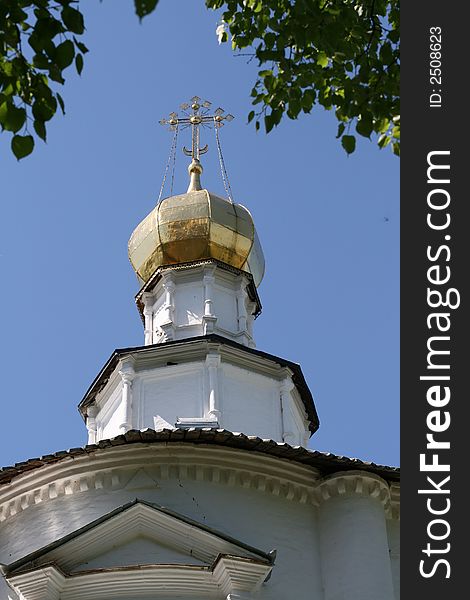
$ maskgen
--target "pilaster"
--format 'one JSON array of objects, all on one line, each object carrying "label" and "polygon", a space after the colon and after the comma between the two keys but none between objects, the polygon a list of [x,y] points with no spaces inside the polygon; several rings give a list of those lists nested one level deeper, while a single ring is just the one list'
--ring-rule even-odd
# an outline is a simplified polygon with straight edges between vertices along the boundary
[{"label": "pilaster", "polygon": [[217,321],[217,317],[213,312],[213,295],[214,291],[213,287],[215,282],[215,267],[210,267],[205,269],[204,270],[203,280],[204,298],[204,310],[202,318],[203,332],[204,335],[210,334],[214,332],[214,328]]},{"label": "pilaster", "polygon": [[121,434],[124,433],[133,428],[132,417],[132,383],[135,376],[134,363],[131,357],[126,357],[121,363],[121,367],[119,371],[122,381],[122,420],[119,427]]},{"label": "pilaster", "polygon": [[86,419],[86,425],[88,433],[88,444],[95,444],[97,441],[97,428],[96,417],[98,413],[98,409],[97,409],[96,405],[92,405],[87,408]]},{"label": "pilaster", "polygon": [[170,341],[175,339],[175,326],[174,319],[175,305],[174,300],[175,284],[172,271],[168,271],[163,274],[162,279],[163,279],[162,284],[165,296],[164,305],[164,322],[160,324],[160,327],[163,332],[162,341]]},{"label": "pilaster", "polygon": [[143,304],[144,330],[144,345],[150,345],[154,343],[153,336],[153,304],[155,299],[153,294],[149,293],[144,293],[142,297]]},{"label": "pilaster", "polygon": [[221,357],[219,353],[212,352],[207,355],[205,363],[208,371],[209,389],[209,401],[208,405],[209,409],[208,413],[209,419],[215,421],[220,424],[220,418],[221,414],[219,400],[219,368],[221,361]]},{"label": "pilaster", "polygon": [[280,382],[280,400],[281,422],[281,437],[283,441],[292,445],[299,443],[296,432],[294,430],[292,419],[290,414],[292,399],[291,393],[294,388],[295,387],[291,378],[286,378]]}]

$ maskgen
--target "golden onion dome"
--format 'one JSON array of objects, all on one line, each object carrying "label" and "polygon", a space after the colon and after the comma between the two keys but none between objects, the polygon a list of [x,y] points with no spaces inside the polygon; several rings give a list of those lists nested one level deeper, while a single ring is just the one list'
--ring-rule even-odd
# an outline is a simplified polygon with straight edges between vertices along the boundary
[{"label": "golden onion dome", "polygon": [[256,287],[260,284],[264,274],[264,257],[251,214],[245,207],[218,196],[201,187],[200,178],[202,167],[197,159],[193,159],[188,169],[191,177],[188,191],[184,194],[169,197],[162,200],[136,228],[132,234],[128,245],[130,262],[142,283],[146,283],[160,266],[174,265],[207,259],[215,259],[234,267],[252,274]]}]

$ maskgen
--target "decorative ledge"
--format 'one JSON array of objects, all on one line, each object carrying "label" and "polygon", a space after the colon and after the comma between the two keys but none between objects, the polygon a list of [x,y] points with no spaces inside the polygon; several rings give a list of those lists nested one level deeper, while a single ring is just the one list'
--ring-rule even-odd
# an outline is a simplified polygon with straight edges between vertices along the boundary
[{"label": "decorative ledge", "polygon": [[229,596],[233,598],[247,598],[246,592],[250,594],[258,589],[268,576],[272,567],[255,560],[229,556],[221,556],[211,568],[191,565],[144,565],[137,567],[106,569],[67,575],[58,568],[52,565],[7,578],[8,583],[26,600],[96,600],[112,598],[123,598],[148,599],[149,597],[167,599],[171,589],[171,597],[194,599],[195,594],[216,600],[224,600]]},{"label": "decorative ledge", "polygon": [[388,483],[378,476],[374,474],[356,470],[351,471],[339,472],[329,476],[317,482],[315,489],[315,498],[318,505],[322,504],[332,498],[343,496],[351,496],[358,495],[364,497],[376,498],[382,503],[387,513],[390,509],[390,489]]},{"label": "decorative ledge", "polygon": [[[148,469],[150,455],[154,468],[148,476],[162,480],[173,478],[201,480],[228,485],[238,485],[303,503],[318,504],[335,492],[332,480],[340,472],[344,476],[360,472],[361,477],[377,478],[383,486],[392,485],[392,518],[399,514],[399,469],[307,449],[219,429],[189,428],[190,429],[129,431],[124,435],[80,448],[75,448],[23,462],[0,470],[0,523],[33,505],[63,496],[99,489],[122,489],[143,468]],[[183,458],[185,464],[175,464],[175,456]],[[315,482],[322,476],[322,483],[315,488]]]}]

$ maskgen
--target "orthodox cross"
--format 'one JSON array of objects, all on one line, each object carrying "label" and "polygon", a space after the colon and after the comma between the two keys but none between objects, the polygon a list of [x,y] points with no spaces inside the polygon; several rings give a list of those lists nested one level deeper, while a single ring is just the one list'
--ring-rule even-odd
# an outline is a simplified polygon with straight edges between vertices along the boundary
[{"label": "orthodox cross", "polygon": [[209,127],[214,126],[216,130],[224,125],[224,121],[230,122],[234,117],[230,114],[225,114],[224,108],[217,108],[212,115],[210,112],[211,102],[207,101],[202,101],[198,96],[194,96],[189,103],[182,103],[181,108],[185,116],[180,116],[174,112],[170,113],[168,118],[160,120],[160,125],[168,125],[170,130],[175,131],[180,125],[183,129],[191,126],[192,130],[192,145],[190,150],[183,146],[183,151],[187,156],[191,156],[193,160],[199,161],[200,155],[205,154],[208,150],[208,145],[200,147],[200,127]]}]

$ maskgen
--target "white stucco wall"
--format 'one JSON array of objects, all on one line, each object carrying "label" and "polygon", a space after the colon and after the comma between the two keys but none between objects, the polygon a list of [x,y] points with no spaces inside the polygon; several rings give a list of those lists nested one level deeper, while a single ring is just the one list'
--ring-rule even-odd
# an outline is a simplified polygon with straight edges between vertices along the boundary
[{"label": "white stucco wall", "polygon": [[282,440],[282,424],[279,381],[229,364],[222,364],[220,377],[221,383],[221,390],[220,409],[222,414],[221,419],[221,425],[231,431],[242,432],[248,435],[257,435],[262,438],[266,438],[278,440]]},{"label": "white stucco wall", "polygon": [[102,409],[100,412],[100,417],[98,422],[99,438],[106,439],[113,436],[119,429],[123,419],[122,392],[122,382],[117,373],[115,375],[110,383],[106,401],[102,405]]},{"label": "white stucco wall", "polygon": [[135,418],[136,428],[141,429],[148,427],[154,429],[154,417],[160,416],[173,426],[179,417],[203,417],[207,409],[207,404],[204,400],[204,386],[205,380],[204,364],[200,362],[181,365],[168,366],[161,369],[142,372],[133,385],[133,400],[135,404],[136,413]]}]

